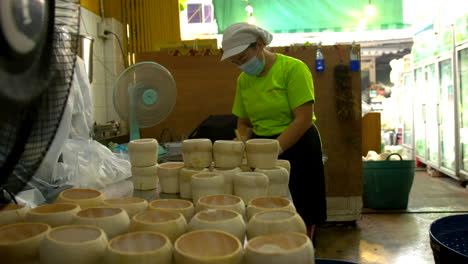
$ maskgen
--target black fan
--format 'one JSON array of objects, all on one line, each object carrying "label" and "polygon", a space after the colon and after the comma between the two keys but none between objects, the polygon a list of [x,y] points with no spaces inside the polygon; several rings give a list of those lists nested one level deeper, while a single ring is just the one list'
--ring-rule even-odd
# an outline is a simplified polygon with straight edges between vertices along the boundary
[{"label": "black fan", "polygon": [[0,7],[0,159],[0,203],[6,203],[13,199],[13,195],[21,191],[37,170],[54,138],[55,134],[60,123],[70,90],[76,58],[79,28],[79,0],[0,0]]}]

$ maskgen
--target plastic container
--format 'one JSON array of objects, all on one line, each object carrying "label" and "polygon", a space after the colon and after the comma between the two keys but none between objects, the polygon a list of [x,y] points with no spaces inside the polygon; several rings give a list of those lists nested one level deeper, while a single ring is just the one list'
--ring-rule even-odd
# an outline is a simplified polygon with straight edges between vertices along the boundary
[{"label": "plastic container", "polygon": [[444,217],[434,221],[430,227],[430,243],[436,264],[445,264],[443,263],[457,264],[468,263],[468,214],[461,215],[455,215]]},{"label": "plastic container", "polygon": [[[403,160],[399,154],[391,153],[385,161],[363,161],[363,181],[364,185],[363,196],[363,203],[365,208],[380,209],[403,209],[407,208],[409,195],[414,179],[415,160]],[[390,157],[397,154],[401,160],[399,161],[390,161]]]},{"label": "plastic container", "polygon": [[319,42],[316,52],[315,67],[315,68],[317,72],[323,72],[325,69],[325,63],[323,54],[321,48],[321,42]]}]

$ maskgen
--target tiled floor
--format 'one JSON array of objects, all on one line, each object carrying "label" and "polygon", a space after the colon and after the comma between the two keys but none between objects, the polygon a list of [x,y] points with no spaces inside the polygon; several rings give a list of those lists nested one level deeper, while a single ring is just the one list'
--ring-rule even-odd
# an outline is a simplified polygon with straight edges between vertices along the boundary
[{"label": "tiled floor", "polygon": [[425,264],[434,263],[429,241],[429,228],[432,222],[443,217],[456,214],[468,213],[468,191],[457,182],[448,177],[438,178],[429,177],[425,172],[419,171],[416,174],[407,210],[374,210],[364,209],[361,219],[353,223],[327,224],[319,228],[317,234],[316,258],[337,259],[366,264]]}]

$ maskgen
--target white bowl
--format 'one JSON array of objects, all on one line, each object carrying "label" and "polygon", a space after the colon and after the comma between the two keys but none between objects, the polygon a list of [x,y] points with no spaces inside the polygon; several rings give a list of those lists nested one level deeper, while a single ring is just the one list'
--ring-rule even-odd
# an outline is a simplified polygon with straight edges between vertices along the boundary
[{"label": "white bowl", "polygon": [[0,226],[19,222],[23,222],[26,214],[30,209],[30,208],[24,205],[16,204],[0,204]]},{"label": "white bowl", "polygon": [[152,138],[146,138],[144,139],[139,139],[130,141],[128,145],[128,149],[129,159],[132,166],[137,167],[142,167],[153,166],[157,164],[158,150],[158,143],[156,139]]},{"label": "white bowl", "polygon": [[132,178],[134,185],[134,189],[141,190],[147,190],[156,189],[159,183],[159,179],[157,173],[157,165],[151,165],[153,166],[141,167],[136,167],[132,166],[131,168]]},{"label": "white bowl", "polygon": [[228,169],[224,168],[214,168],[213,171],[214,172],[223,174],[224,178],[224,187],[225,185],[224,192],[226,194],[233,194],[234,189],[233,184],[233,180],[236,174],[240,172],[242,172],[241,168],[237,167],[236,168],[232,168]]},{"label": "white bowl", "polygon": [[261,168],[265,169],[274,168],[276,165],[277,160],[279,151],[279,144],[277,140],[273,139],[251,139],[246,141],[246,152],[247,162],[250,167],[255,168]]},{"label": "white bowl", "polygon": [[264,197],[268,195],[268,191],[269,179],[265,174],[256,172],[239,172],[234,178],[234,194],[242,198],[246,204],[251,200],[260,197]]},{"label": "white bowl", "polygon": [[49,225],[53,227],[64,225],[68,225],[72,224],[75,219],[76,215],[81,209],[78,204],[68,203],[59,203],[55,204],[48,204],[36,207],[32,209],[27,212],[25,217],[25,221],[30,222],[35,222],[44,223]]},{"label": "white bowl", "polygon": [[181,213],[174,212],[165,210],[153,210],[143,212],[136,215],[132,218],[131,223],[129,229],[130,232],[141,231],[151,231],[160,232],[168,236],[172,243],[179,237],[186,232],[187,228],[187,223],[185,219]]},{"label": "white bowl", "polygon": [[258,169],[260,168],[255,169],[255,172],[264,173],[269,178],[268,195],[269,196],[287,196],[289,192],[289,175],[288,170],[282,167],[276,167],[272,169]]},{"label": "white bowl", "polygon": [[50,230],[50,226],[42,223],[17,223],[1,226],[0,229],[0,259],[2,263],[36,263],[39,259],[39,247],[46,235]]},{"label": "white bowl", "polygon": [[261,197],[252,200],[248,203],[247,208],[247,219],[249,219],[256,213],[268,210],[281,209],[296,211],[295,207],[291,201],[285,198],[279,197]]},{"label": "white bowl", "polygon": [[304,222],[302,218],[296,212],[288,210],[280,209],[274,209],[261,212],[254,214],[247,224],[247,236],[249,240],[253,238],[258,236],[274,234],[278,233],[295,232],[306,234],[306,227]]},{"label": "white bowl", "polygon": [[213,149],[214,167],[221,168],[233,168],[238,167],[242,165],[242,160],[244,155],[245,149],[244,143],[242,141],[226,140],[216,140],[213,145]]},{"label": "white bowl", "polygon": [[198,201],[196,205],[196,211],[199,212],[203,210],[210,209],[225,209],[232,210],[237,212],[245,218],[245,204],[242,199],[238,196],[231,195],[227,194],[221,194],[217,195],[209,195],[201,197]]},{"label": "white bowl", "polygon": [[180,170],[184,167],[184,163],[182,162],[168,162],[166,163],[158,164],[158,175],[161,187],[161,192],[166,193],[179,193],[179,174]]},{"label": "white bowl", "polygon": [[49,232],[43,241],[40,246],[40,264],[101,264],[108,242],[105,232],[100,227],[92,226],[66,225],[54,228]]},{"label": "white bowl", "polygon": [[124,233],[128,232],[129,223],[130,221],[128,215],[125,210],[121,208],[101,207],[94,207],[90,208],[84,209],[78,212],[74,224],[79,225],[93,225],[99,227],[103,229],[107,235],[107,238],[111,239],[116,236]]},{"label": "white bowl", "polygon": [[148,206],[148,202],[144,199],[133,197],[124,197],[122,198],[117,198],[107,199],[103,201],[103,205],[110,207],[115,207],[124,209],[127,213],[130,219],[136,214],[142,212],[146,210]]},{"label": "white bowl", "polygon": [[201,169],[191,168],[182,168],[179,173],[179,185],[180,197],[183,198],[192,198],[192,190],[191,179],[192,175],[202,172],[206,172],[210,171],[206,168]]},{"label": "white bowl", "polygon": [[243,242],[245,237],[246,229],[246,225],[242,216],[237,212],[231,210],[221,209],[208,209],[199,212],[193,217],[188,226],[188,231],[203,230],[209,230],[211,229],[224,231],[233,235],[239,239],[239,241]]},{"label": "white bowl", "polygon": [[208,195],[223,194],[225,189],[224,182],[224,178],[223,174],[219,173],[211,172],[203,172],[192,175],[191,181],[192,191],[192,198],[195,204],[200,197]]},{"label": "white bowl", "polygon": [[81,209],[85,209],[89,207],[101,206],[103,201],[105,197],[103,193],[97,190],[92,189],[88,189],[72,188],[74,189],[69,189],[62,191],[56,199],[54,203],[75,203],[80,205]]},{"label": "white bowl", "polygon": [[248,241],[245,254],[245,260],[246,264],[256,264],[260,263],[277,264],[291,263],[292,264],[311,264],[315,263],[314,250],[313,246],[310,240],[306,235],[298,233],[280,233],[264,236],[259,236]]},{"label": "white bowl", "polygon": [[182,154],[185,167],[190,168],[207,168],[211,166],[212,162],[212,143],[210,139],[196,138],[198,139],[187,139],[182,142]]},{"label": "white bowl", "polygon": [[241,242],[234,236],[226,232],[217,230],[200,230],[187,233],[182,236],[175,242],[174,249],[175,264],[241,264],[243,260],[243,250]]},{"label": "white bowl", "polygon": [[143,264],[147,263],[172,264],[173,258],[173,247],[168,237],[162,233],[146,231],[139,232],[134,232],[121,235],[109,241],[105,258],[106,263],[133,264],[139,263]]},{"label": "white bowl", "polygon": [[195,209],[193,203],[189,201],[181,199],[159,199],[151,202],[149,206],[149,210],[167,210],[179,213],[181,213],[184,217],[187,223],[189,222],[195,213]]}]

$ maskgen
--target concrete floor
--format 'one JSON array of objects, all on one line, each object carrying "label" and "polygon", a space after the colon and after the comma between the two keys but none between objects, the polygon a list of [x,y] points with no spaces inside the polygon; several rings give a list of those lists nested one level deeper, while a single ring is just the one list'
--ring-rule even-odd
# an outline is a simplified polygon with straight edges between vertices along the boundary
[{"label": "concrete floor", "polygon": [[433,264],[434,260],[430,246],[429,229],[431,223],[437,219],[450,215],[468,213],[468,191],[456,181],[447,177],[430,177],[423,171],[417,171],[411,191],[407,210],[378,210],[364,209],[360,220],[350,223],[328,223],[318,228],[316,240],[316,257],[319,258],[344,260],[364,264]]}]

